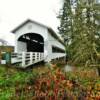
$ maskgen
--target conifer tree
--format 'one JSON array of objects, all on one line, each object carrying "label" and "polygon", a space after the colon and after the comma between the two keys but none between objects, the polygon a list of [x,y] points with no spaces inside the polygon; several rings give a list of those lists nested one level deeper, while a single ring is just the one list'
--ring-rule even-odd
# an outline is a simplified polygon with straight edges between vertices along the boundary
[{"label": "conifer tree", "polygon": [[68,44],[69,40],[70,42],[71,35],[72,31],[71,33],[72,29],[71,30],[72,26],[71,28],[72,24],[72,13],[71,4],[71,0],[64,0],[63,7],[60,11],[58,18],[59,18],[61,23],[59,27],[58,28],[59,32],[62,36],[67,44]]},{"label": "conifer tree", "polygon": [[[69,14],[68,16],[65,12],[69,10],[67,10],[63,9],[63,12],[61,18],[61,25],[60,30],[59,30],[61,34],[64,34],[65,38],[66,36],[69,42],[70,40],[70,45],[67,46],[69,46],[68,51],[70,51],[71,60],[76,64],[95,64],[99,62],[97,58],[97,54],[100,54],[97,52],[100,52],[100,47],[97,45],[100,45],[100,15],[99,17],[100,11],[100,4],[96,4],[95,1],[96,0],[73,0],[73,2],[74,2],[72,6],[74,6],[75,4],[74,12]],[[70,33],[67,31],[69,26],[66,24],[68,20],[67,21],[63,20],[65,18],[71,15],[71,25],[70,23],[71,28],[70,29]],[[67,8],[68,8],[68,4],[65,4],[63,8]],[[67,1],[68,3],[68,0],[64,0]]]},{"label": "conifer tree", "polygon": [[[96,53],[95,50],[97,49],[94,49],[94,43],[95,45],[97,44],[99,37],[97,35],[98,31],[97,27],[100,26],[96,24],[96,18],[94,16],[96,15],[96,11],[94,10],[95,6],[95,4],[94,0],[77,0],[77,5],[75,11],[74,19],[73,20],[73,25],[74,29],[73,27],[74,36],[72,42],[70,51],[71,49],[72,51],[72,59],[74,63],[90,64],[93,64],[97,62],[97,59],[95,53]],[[97,36],[98,38],[96,38]]]}]

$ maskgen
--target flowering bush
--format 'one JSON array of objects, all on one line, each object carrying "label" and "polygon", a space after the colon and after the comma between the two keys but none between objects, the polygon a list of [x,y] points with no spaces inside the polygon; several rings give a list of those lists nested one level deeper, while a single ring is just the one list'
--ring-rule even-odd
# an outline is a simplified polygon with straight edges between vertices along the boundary
[{"label": "flowering bush", "polygon": [[32,70],[26,71],[28,70],[24,71],[18,70],[4,67],[0,67],[0,100],[100,100],[100,77],[97,77],[94,72],[93,70],[85,69],[81,69],[76,71],[70,72],[65,72],[61,69],[55,65],[51,65],[51,69],[49,65],[49,67],[36,68]]},{"label": "flowering bush", "polygon": [[[76,73],[68,72],[67,73],[60,71],[62,70],[57,67],[55,68],[54,64],[52,69],[47,72],[42,74],[35,80],[35,84],[28,86],[30,85],[26,85],[29,87],[27,89],[23,89],[26,90],[23,92],[28,91],[27,93],[30,93],[31,90],[32,95],[30,97],[31,99],[36,100],[100,100],[100,78],[92,78],[86,74],[88,74],[86,71],[84,75],[84,70],[82,75],[82,71],[80,72],[74,72]],[[16,94],[18,94],[20,90],[20,89],[16,91]],[[26,88],[26,87],[27,86],[23,87]]]}]

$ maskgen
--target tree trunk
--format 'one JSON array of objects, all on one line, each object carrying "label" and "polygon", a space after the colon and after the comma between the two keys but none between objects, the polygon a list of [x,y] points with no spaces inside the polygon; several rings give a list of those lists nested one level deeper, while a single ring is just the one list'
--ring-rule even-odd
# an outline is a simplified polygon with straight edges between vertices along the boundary
[{"label": "tree trunk", "polygon": [[100,77],[100,67],[98,67],[98,73]]}]

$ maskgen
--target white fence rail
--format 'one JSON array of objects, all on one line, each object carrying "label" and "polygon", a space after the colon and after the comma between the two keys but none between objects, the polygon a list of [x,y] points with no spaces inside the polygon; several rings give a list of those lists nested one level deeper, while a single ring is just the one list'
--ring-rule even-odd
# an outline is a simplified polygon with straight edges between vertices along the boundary
[{"label": "white fence rail", "polygon": [[11,64],[19,63],[21,67],[26,68],[28,66],[41,61],[44,60],[44,53],[36,52],[23,52],[19,53],[12,53],[11,56]]},{"label": "white fence rail", "polygon": [[64,53],[53,53],[46,57],[44,57],[44,53],[38,52],[20,52],[18,53],[11,53],[10,56],[11,59],[8,59],[10,58],[6,56],[6,58],[1,60],[1,64],[5,64],[10,61],[12,63],[10,64],[15,64],[19,66],[17,67],[25,68],[31,65],[39,62],[44,60],[45,61],[47,59],[49,61],[56,59],[62,58],[62,57],[66,59],[66,54]]}]

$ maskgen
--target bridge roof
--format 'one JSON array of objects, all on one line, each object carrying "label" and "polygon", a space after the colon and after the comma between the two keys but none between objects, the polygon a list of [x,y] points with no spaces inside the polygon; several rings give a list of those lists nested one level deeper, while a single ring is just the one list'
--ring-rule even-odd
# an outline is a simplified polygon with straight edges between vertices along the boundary
[{"label": "bridge roof", "polygon": [[29,22],[35,23],[48,29],[48,30],[51,34],[52,35],[61,43],[65,46],[65,44],[64,43],[54,31],[51,27],[45,25],[30,19],[28,19],[22,23],[10,32],[14,33],[22,27]]}]

